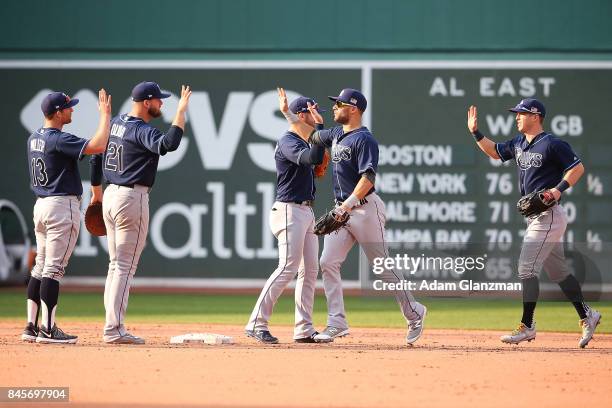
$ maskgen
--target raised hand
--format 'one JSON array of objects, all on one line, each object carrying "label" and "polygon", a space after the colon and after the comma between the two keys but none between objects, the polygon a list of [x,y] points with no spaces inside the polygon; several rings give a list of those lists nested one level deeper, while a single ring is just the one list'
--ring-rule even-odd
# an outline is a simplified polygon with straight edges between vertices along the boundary
[{"label": "raised hand", "polygon": [[111,104],[111,95],[107,95],[107,94],[104,88],[103,88],[99,90],[99,98],[98,107],[101,114],[109,115],[110,117],[112,109]]},{"label": "raised hand", "polygon": [[324,122],[322,115],[318,112],[318,104],[311,105],[310,102],[307,102],[307,107],[315,122],[315,123],[319,124],[323,124]]},{"label": "raised hand", "polygon": [[279,108],[281,112],[285,113],[289,111],[288,103],[286,94],[285,90],[281,87],[277,87],[279,104]]},{"label": "raised hand", "polygon": [[478,130],[477,117],[477,107],[473,105],[469,108],[467,115],[467,126],[470,132],[474,132]]},{"label": "raised hand", "polygon": [[181,91],[181,95],[177,109],[177,111],[181,112],[185,112],[187,109],[189,101],[190,95],[191,97],[192,92],[189,86],[183,85],[182,86]]}]

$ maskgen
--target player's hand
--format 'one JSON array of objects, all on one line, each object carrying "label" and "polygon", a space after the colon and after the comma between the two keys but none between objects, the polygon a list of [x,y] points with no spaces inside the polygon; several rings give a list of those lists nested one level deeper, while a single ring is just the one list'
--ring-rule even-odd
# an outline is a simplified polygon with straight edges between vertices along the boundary
[{"label": "player's hand", "polygon": [[310,102],[307,102],[307,106],[309,111],[313,118],[315,123],[318,124],[323,124],[324,120],[322,116],[318,111],[318,104],[311,105]]},{"label": "player's hand", "polygon": [[285,90],[281,87],[277,87],[279,104],[279,108],[281,112],[285,113],[289,111],[288,103],[286,94]]},{"label": "player's hand", "polygon": [[555,201],[559,201],[561,194],[561,193],[558,189],[554,188],[550,189],[547,192],[551,193],[553,196]]},{"label": "player's hand", "polygon": [[351,210],[351,208],[350,208],[344,204],[341,205],[334,210],[334,214],[337,221],[342,221],[345,216],[345,214],[349,214]]},{"label": "player's hand", "polygon": [[110,116],[112,111],[111,106],[111,95],[107,95],[107,94],[104,88],[103,88],[99,90],[99,99],[98,106],[100,114]]},{"label": "player's hand", "polygon": [[191,97],[192,92],[189,86],[187,85],[182,85],[181,91],[181,95],[177,109],[177,111],[181,112],[185,112],[187,109],[189,101],[190,95]]},{"label": "player's hand", "polygon": [[472,105],[469,109],[467,113],[467,126],[470,132],[475,132],[478,130],[477,117],[477,107]]}]

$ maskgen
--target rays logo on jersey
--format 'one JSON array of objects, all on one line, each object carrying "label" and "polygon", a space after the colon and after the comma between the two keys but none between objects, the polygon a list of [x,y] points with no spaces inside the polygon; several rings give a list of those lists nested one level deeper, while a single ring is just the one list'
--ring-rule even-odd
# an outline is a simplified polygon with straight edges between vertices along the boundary
[{"label": "rays logo on jersey", "polygon": [[338,163],[343,160],[348,161],[351,159],[351,148],[337,143],[333,143],[332,148],[332,159],[331,157],[332,162],[337,163]]},{"label": "rays logo on jersey", "polygon": [[516,161],[520,168],[524,170],[528,169],[532,167],[536,167],[538,168],[542,166],[542,157],[543,157],[541,153],[535,153],[524,151],[518,147],[515,148],[516,156]]}]

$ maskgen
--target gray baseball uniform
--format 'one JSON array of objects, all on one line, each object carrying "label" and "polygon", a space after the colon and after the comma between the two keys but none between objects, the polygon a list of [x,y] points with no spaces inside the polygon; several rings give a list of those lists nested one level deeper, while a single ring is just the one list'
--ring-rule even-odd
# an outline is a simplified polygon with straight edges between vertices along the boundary
[{"label": "gray baseball uniform", "polygon": [[[502,161],[515,159],[518,167],[521,196],[546,188],[552,188],[561,181],[564,173],[577,165],[581,162],[568,143],[544,131],[529,143],[524,136],[520,135],[506,142],[496,144],[497,153]],[[523,280],[538,276],[543,267],[553,282],[561,282],[570,274],[564,258],[564,253],[562,240],[567,226],[567,219],[564,211],[558,204],[550,209],[535,216],[529,218],[518,265],[519,278]]]},{"label": "gray baseball uniform", "polygon": [[[107,147],[103,156],[93,156],[91,160],[92,172],[92,186],[100,185],[102,170],[105,178],[110,184],[105,190],[103,198],[103,212],[109,249],[109,268],[105,286],[104,301],[106,316],[103,339],[107,342],[124,343],[140,343],[144,340],[128,334],[124,324],[131,283],[136,271],[140,256],[145,246],[148,231],[149,215],[149,192],[155,180],[159,156],[178,148],[183,132],[181,128],[172,125],[166,135],[140,118],[127,115],[119,115],[111,120],[111,130]],[[154,97],[160,98],[170,94],[158,94]]]},{"label": "gray baseball uniform", "polygon": [[[579,282],[569,271],[564,259],[563,238],[567,224],[567,218],[562,208],[556,204],[547,210],[529,218],[518,264],[518,274],[523,286],[523,316],[517,329],[510,334],[500,337],[502,342],[518,344],[523,341],[533,341],[536,336],[534,313],[539,295],[539,274],[542,267],[553,282],[557,282],[567,298],[571,301],[579,316],[583,333],[579,343],[580,347],[585,347],[591,339],[601,317],[600,313],[588,307],[585,302]],[[522,133],[503,143],[495,143],[495,150],[502,161],[515,160],[518,168],[518,176],[521,196],[543,190],[555,189],[561,193],[571,185],[563,178],[567,172],[581,165],[581,161],[567,142],[549,133],[541,131],[541,125],[531,130],[541,132],[530,139]],[[516,112],[519,129],[532,127],[536,116],[540,123],[546,112],[544,105],[536,99],[526,98],[509,111]],[[484,136],[475,130],[474,135],[479,142]]]},{"label": "gray baseball uniform", "polygon": [[[328,326],[345,329],[349,328],[344,308],[340,270],[341,265],[355,242],[360,244],[370,262],[376,257],[388,257],[388,251],[385,239],[385,226],[386,220],[385,205],[372,188],[365,198],[351,212],[351,217],[347,225],[338,231],[325,236],[323,253],[320,260],[320,264],[328,308]],[[367,172],[376,173],[378,162],[378,144],[368,129],[363,127],[344,133],[342,126],[320,131],[313,135],[313,141],[331,147],[334,189],[336,204],[339,205],[351,195],[362,176]],[[408,323],[421,320],[425,312],[424,306],[415,301],[409,290],[397,290],[393,293],[400,306],[402,313]],[[386,282],[398,282],[403,279],[402,273],[387,268],[379,277]]]},{"label": "gray baseball uniform", "polygon": [[[82,187],[77,162],[82,156],[88,141],[54,128],[40,128],[28,138],[28,157],[31,187],[37,198],[33,213],[37,252],[35,265],[32,270],[28,290],[27,308],[28,312],[28,325],[21,339],[28,341],[72,343],[76,342],[76,336],[67,335],[55,327],[55,317],[59,292],[59,284],[77,241],[80,225],[80,198],[82,194]],[[61,102],[65,96],[67,108],[75,105],[79,100],[70,100],[65,94],[55,93],[46,98],[57,96]],[[42,313],[42,323],[38,331],[38,319],[39,307]]]},{"label": "gray baseball uniform", "polygon": [[[269,217],[270,229],[278,240],[279,254],[279,264],[267,281],[255,305],[245,329],[248,334],[261,341],[259,333],[268,331],[268,322],[278,298],[294,277],[298,275],[295,291],[295,316],[294,339],[310,338],[315,332],[312,322],[312,316],[316,279],[318,272],[318,240],[314,232],[315,220],[312,205],[315,195],[314,175],[312,166],[321,163],[325,149],[319,146],[311,148],[307,142],[293,132],[288,132],[279,139],[275,151],[275,158],[277,173],[277,196]],[[292,111],[297,109],[292,102]]]}]

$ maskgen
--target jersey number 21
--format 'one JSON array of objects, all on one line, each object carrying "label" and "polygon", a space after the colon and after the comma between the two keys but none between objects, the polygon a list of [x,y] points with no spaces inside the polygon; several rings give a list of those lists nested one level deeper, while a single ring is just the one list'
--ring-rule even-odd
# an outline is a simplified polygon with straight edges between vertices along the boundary
[{"label": "jersey number 21", "polygon": [[123,145],[112,142],[108,144],[107,154],[106,152],[105,169],[108,170],[118,172],[123,172]]}]

